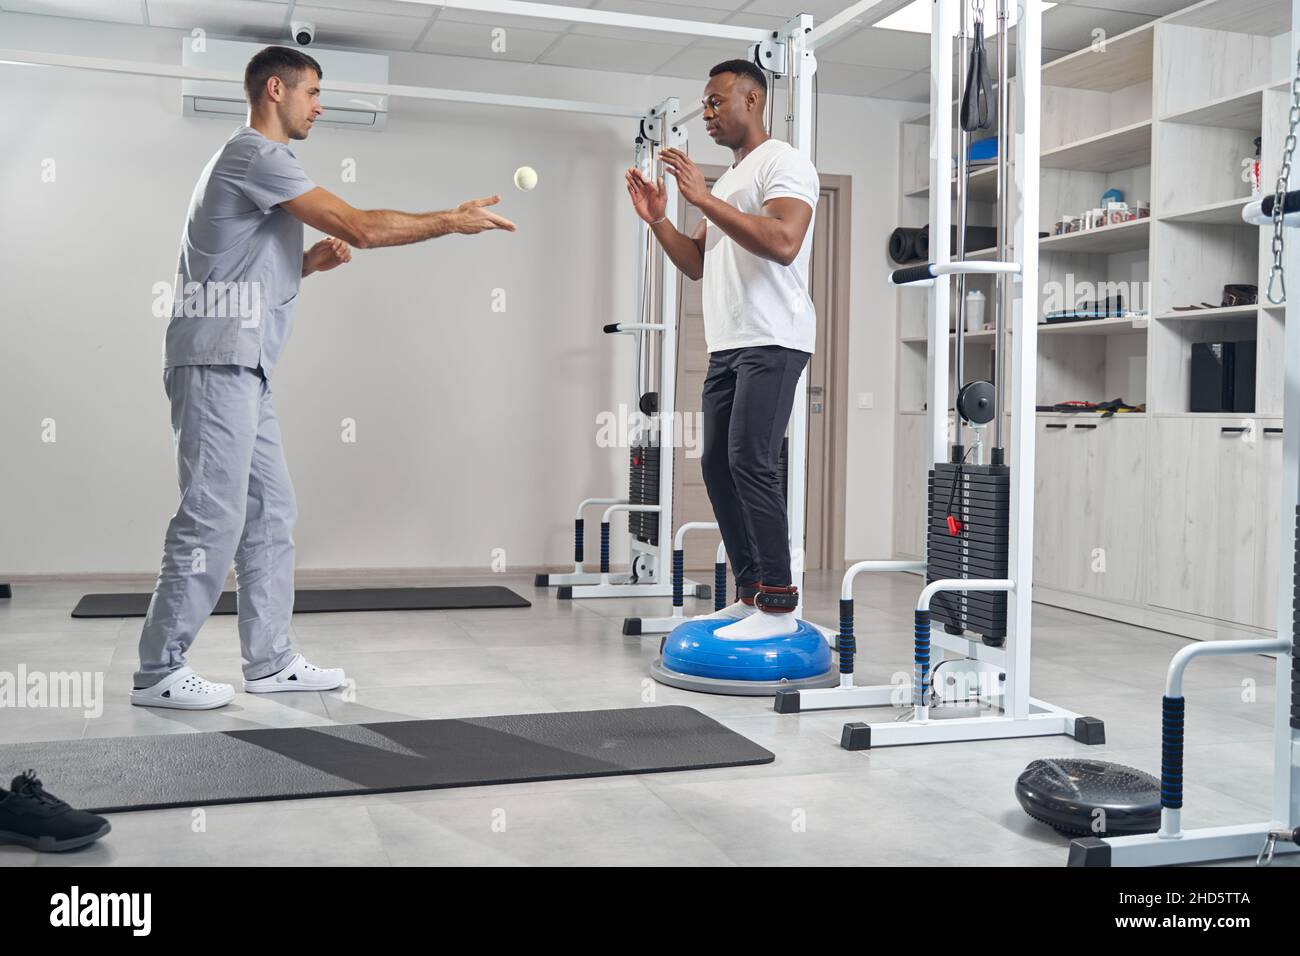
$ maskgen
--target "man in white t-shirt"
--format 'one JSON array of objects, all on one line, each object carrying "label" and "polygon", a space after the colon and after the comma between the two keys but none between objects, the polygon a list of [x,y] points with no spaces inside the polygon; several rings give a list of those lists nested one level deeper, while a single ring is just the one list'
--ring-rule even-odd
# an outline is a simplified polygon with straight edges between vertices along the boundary
[{"label": "man in white t-shirt", "polygon": [[704,215],[691,237],[679,232],[667,218],[663,181],[646,181],[636,169],[627,171],[627,185],[636,213],[647,222],[674,265],[691,280],[703,280],[703,312],[710,363],[703,391],[704,432],[702,474],[734,572],[739,601],[709,617],[736,618],[736,623],[718,629],[719,638],[750,639],[793,633],[798,595],[792,581],[788,523],[778,464],[797,382],[815,346],[815,310],[807,289],[813,217],[821,187],[814,166],[791,146],[768,136],[764,123],[767,86],[763,71],[745,60],[731,60],[712,68],[704,96],[702,117],[709,136],[733,152],[734,161],[710,191],[702,173],[682,151],[667,148],[659,153],[685,199]]}]

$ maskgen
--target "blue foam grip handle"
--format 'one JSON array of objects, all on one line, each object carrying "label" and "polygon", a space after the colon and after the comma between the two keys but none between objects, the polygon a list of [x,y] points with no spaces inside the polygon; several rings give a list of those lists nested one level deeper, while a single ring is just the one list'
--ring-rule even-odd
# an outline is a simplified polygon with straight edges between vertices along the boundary
[{"label": "blue foam grip handle", "polygon": [[584,559],[584,519],[579,518],[575,520],[574,553],[574,558],[576,563],[581,564]]},{"label": "blue foam grip handle", "polygon": [[609,522],[601,522],[601,529],[600,560],[600,570],[603,575],[609,573],[610,567],[610,526]]},{"label": "blue foam grip handle", "polygon": [[674,549],[672,556],[672,606],[676,608],[683,607],[684,603],[683,594],[684,570],[684,549]]},{"label": "blue foam grip handle", "polygon": [[854,621],[854,603],[852,599],[840,599],[840,627],[837,642],[839,653],[839,668],[841,675],[853,674],[855,650]]},{"label": "blue foam grip handle", "polygon": [[934,277],[931,272],[932,264],[926,263],[920,265],[904,267],[893,271],[891,278],[894,284],[905,284],[913,282],[928,280]]},{"label": "blue foam grip handle", "polygon": [[726,605],[726,566],[725,562],[715,563],[714,600],[715,610],[720,610]]},{"label": "blue foam grip handle", "polygon": [[1161,774],[1161,804],[1163,808],[1178,809],[1182,807],[1185,698],[1162,697],[1162,751]]},{"label": "blue foam grip handle", "polygon": [[931,623],[929,610],[916,610],[914,628],[914,676],[913,703],[917,706],[927,706],[929,702],[930,658],[931,648],[930,631]]}]

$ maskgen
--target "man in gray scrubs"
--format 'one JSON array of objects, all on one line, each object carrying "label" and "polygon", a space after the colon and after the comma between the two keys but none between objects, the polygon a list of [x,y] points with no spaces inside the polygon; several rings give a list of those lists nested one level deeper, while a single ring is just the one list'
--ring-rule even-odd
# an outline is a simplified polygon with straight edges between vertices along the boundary
[{"label": "man in gray scrubs", "polygon": [[[417,213],[357,209],[312,183],[287,143],[305,139],[320,112],[320,64],[298,50],[271,46],[252,57],[244,73],[249,116],[208,163],[194,190],[180,246],[178,277],[164,348],[164,387],[170,403],[181,500],[167,530],[161,569],[143,628],[131,700],[136,705],[196,710],[220,707],[234,699],[234,687],[202,680],[186,663],[186,653],[214,607],[232,563],[235,567],[245,692],[327,691],[343,684],[343,671],[314,666],[294,650],[288,635],[294,595],[294,527],[296,506],[269,384],[292,325],[301,278],[350,261],[349,245],[364,248],[404,244],[447,235],[516,229],[512,223],[488,210],[500,197],[468,201],[449,211]],[[303,223],[327,234],[304,254]]]}]

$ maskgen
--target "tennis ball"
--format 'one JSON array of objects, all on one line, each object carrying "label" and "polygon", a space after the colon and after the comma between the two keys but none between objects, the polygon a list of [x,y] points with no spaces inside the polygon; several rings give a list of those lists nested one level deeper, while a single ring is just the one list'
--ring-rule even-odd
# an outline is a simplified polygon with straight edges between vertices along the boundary
[{"label": "tennis ball", "polygon": [[515,171],[514,178],[514,183],[517,188],[524,191],[528,191],[532,189],[537,185],[538,179],[537,173],[531,166],[521,166]]}]

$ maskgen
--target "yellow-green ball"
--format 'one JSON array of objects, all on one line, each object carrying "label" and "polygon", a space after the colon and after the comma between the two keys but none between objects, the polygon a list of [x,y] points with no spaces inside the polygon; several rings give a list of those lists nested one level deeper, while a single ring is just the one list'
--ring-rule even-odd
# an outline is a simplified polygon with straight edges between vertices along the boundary
[{"label": "yellow-green ball", "polygon": [[528,191],[532,189],[537,185],[538,179],[537,173],[531,166],[522,166],[515,171],[514,178],[514,183],[517,188],[524,191]]}]

